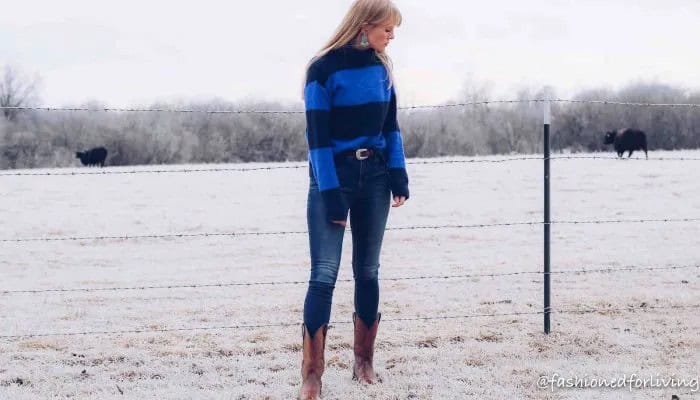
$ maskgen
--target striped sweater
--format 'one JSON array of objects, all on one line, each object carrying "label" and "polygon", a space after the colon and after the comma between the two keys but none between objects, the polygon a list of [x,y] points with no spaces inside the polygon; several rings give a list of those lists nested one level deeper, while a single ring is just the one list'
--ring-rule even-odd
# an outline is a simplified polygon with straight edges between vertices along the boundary
[{"label": "striped sweater", "polygon": [[308,71],[305,89],[305,103],[307,127],[306,135],[309,148],[309,159],[313,175],[318,183],[330,220],[346,220],[347,206],[342,203],[334,158],[339,152],[361,148],[373,148],[384,153],[388,163],[391,189],[394,196],[409,196],[403,144],[397,118],[397,102],[393,85],[389,88],[387,71],[373,49],[361,50],[348,45],[331,51],[311,64]]}]

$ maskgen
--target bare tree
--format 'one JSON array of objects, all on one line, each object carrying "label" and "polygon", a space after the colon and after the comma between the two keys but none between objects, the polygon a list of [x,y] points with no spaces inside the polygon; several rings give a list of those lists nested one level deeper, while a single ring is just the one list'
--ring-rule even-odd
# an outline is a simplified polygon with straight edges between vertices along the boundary
[{"label": "bare tree", "polygon": [[[38,76],[30,77],[25,74],[20,70],[9,66],[2,67],[2,73],[0,77],[0,107],[23,107],[32,105],[37,102],[39,97],[38,93],[40,80]],[[3,115],[7,120],[11,121],[15,120],[20,110],[9,108],[2,108]]]}]

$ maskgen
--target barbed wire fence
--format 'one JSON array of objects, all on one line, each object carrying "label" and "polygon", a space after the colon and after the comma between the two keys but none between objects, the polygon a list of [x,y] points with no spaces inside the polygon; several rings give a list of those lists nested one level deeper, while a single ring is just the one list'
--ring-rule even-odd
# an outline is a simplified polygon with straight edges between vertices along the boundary
[{"label": "barbed wire fence", "polygon": [[[126,167],[108,167],[104,170],[94,171],[38,172],[0,172],[0,177],[5,176],[70,176],[93,175],[125,175],[148,174],[166,174],[216,172],[247,172],[308,169],[308,164],[255,167],[196,168],[150,169],[124,170],[116,169]],[[478,159],[427,160],[423,161],[409,161],[406,165],[476,164],[494,164],[520,161],[573,160],[616,160],[620,158],[608,156],[552,156],[550,157],[514,157],[490,160]],[[656,157],[651,159],[631,158],[632,161],[700,161],[699,157]]]},{"label": "barbed wire fence", "polygon": [[[80,107],[26,106],[0,106],[0,110],[31,111],[90,112],[127,112],[150,113],[185,113],[218,114],[304,114],[305,110],[217,110],[174,108],[129,108],[107,107]],[[551,99],[545,98],[535,99],[499,100],[485,100],[444,104],[401,106],[397,108],[401,110],[412,110],[461,107],[487,105],[506,104],[534,104],[550,102],[555,103],[587,104],[614,105],[637,107],[660,107],[683,108],[700,108],[700,104],[690,103],[663,103],[641,102],[631,102],[607,100],[584,100],[555,98]]]},{"label": "barbed wire fence", "polygon": [[[309,281],[275,281],[259,282],[251,281],[246,282],[200,283],[192,283],[161,285],[141,286],[106,287],[66,288],[32,289],[17,289],[0,291],[0,295],[49,293],[103,292],[141,291],[163,289],[190,289],[256,286],[271,286],[304,285]],[[384,277],[379,280],[389,282],[419,280],[445,280],[479,278],[488,278],[529,275],[544,275],[542,271],[529,270],[527,271],[519,271],[499,273],[482,273],[447,275],[426,275],[407,277]],[[631,266],[561,270],[548,272],[547,274],[571,274],[612,273],[636,271],[664,271],[677,270],[700,269],[700,265],[649,267]],[[354,279],[339,279],[335,282],[344,283],[352,283]]]},{"label": "barbed wire fence", "polygon": [[[159,333],[176,332],[209,331],[246,329],[279,328],[298,327],[300,322],[286,322],[281,323],[242,325],[212,326],[169,328],[135,329],[127,330],[63,332],[56,332],[21,335],[0,335],[0,339],[25,339],[41,337],[60,337],[83,336],[113,335]],[[446,320],[522,316],[542,315],[547,311],[535,311],[533,312],[486,313],[477,314],[398,318],[382,318],[382,323],[388,323]],[[567,314],[585,314],[619,312],[633,312],[639,310],[665,310],[696,309],[700,308],[700,304],[696,305],[680,305],[658,306],[649,305],[631,306],[624,308],[608,308],[600,309],[592,307],[584,309],[574,309],[548,310],[552,313]],[[353,321],[334,321],[328,326],[353,324]]]},{"label": "barbed wire fence", "polygon": [[[59,241],[85,241],[118,240],[159,239],[194,238],[232,237],[255,236],[279,236],[308,234],[308,231],[298,231],[238,232],[213,232],[191,233],[147,234],[127,234],[104,236],[88,236],[29,238],[6,238],[0,239],[0,243],[54,242]],[[622,223],[671,223],[700,222],[700,218],[665,218],[663,219],[619,219],[597,220],[565,220],[545,222],[535,221],[480,224],[454,224],[432,225],[422,225],[398,227],[387,227],[385,231],[429,230],[450,229],[472,229],[502,227],[552,225],[556,224],[567,225],[580,225]]]},{"label": "barbed wire fence", "polygon": [[[307,164],[271,166],[242,168],[234,167],[218,168],[142,169],[122,170],[114,167],[99,171],[21,172],[2,172],[0,177],[17,176],[63,176],[192,173],[268,171],[287,169],[307,169]],[[191,238],[257,236],[306,234],[306,231],[277,231],[273,232],[207,232],[190,234],[178,233],[154,234],[127,234],[104,236],[24,238],[2,238],[0,243],[25,243],[32,242]],[[0,290],[0,295],[6,295],[89,292],[228,287],[234,286],[299,285],[308,283],[304,281],[282,281],[278,282],[247,282],[197,283],[145,286],[128,286],[108,288],[61,288]],[[531,99],[527,100],[492,100],[456,103],[452,104],[400,107],[401,110],[413,110],[505,104],[541,103],[544,108],[546,137],[549,129],[550,103],[582,103],[639,107],[657,107],[700,108],[700,104],[647,103],[599,100]],[[547,294],[550,275],[557,274],[605,273],[685,269],[698,269],[697,265],[687,266],[605,268],[552,271],[546,266],[544,271],[522,271],[488,274],[435,275],[383,278],[388,281],[439,279],[455,279],[528,275],[543,275]],[[487,224],[466,224],[396,227],[386,229],[388,230],[452,229],[528,226],[543,226],[547,233],[552,225],[563,224],[673,223],[698,222],[700,218],[628,219],[616,219],[585,221],[552,221],[545,217],[545,221],[511,222]],[[228,115],[237,114],[304,114],[302,110],[212,110],[152,108],[0,107],[19,111],[82,112],[122,112],[195,113]],[[155,329],[146,329],[29,334],[25,335],[0,335],[0,339],[16,339],[52,336],[106,335],[185,331],[198,331],[298,326],[298,322],[290,323]],[[412,161],[407,164],[417,165],[487,163],[502,163],[533,160],[544,161],[548,171],[550,160],[614,160],[618,157],[598,156],[550,156],[547,150],[543,156],[510,157],[497,159]],[[479,314],[448,316],[386,319],[382,321],[390,322],[528,315],[545,315],[545,332],[549,333],[549,317],[551,313],[571,314],[601,312],[593,307],[583,310],[556,310],[546,299],[543,311],[529,312]],[[629,307],[616,311],[633,311],[644,309],[695,309],[700,305],[659,306]],[[686,157],[661,157],[643,161],[698,161],[700,158]],[[347,322],[334,322],[341,325]]]}]

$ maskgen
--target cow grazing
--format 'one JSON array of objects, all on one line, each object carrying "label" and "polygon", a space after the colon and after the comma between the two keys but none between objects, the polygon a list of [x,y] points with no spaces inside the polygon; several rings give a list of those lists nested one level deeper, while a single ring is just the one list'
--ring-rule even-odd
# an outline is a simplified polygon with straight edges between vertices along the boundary
[{"label": "cow grazing", "polygon": [[76,152],[76,158],[79,158],[83,165],[88,166],[98,165],[103,168],[108,152],[104,147],[97,147],[92,149],[81,152]]},{"label": "cow grazing", "polygon": [[648,159],[647,146],[647,141],[645,133],[643,131],[632,129],[621,129],[619,130],[611,131],[606,133],[604,141],[604,144],[614,144],[614,148],[618,155],[618,157],[622,157],[625,151],[629,151],[628,159],[635,150],[643,150],[647,159]]}]

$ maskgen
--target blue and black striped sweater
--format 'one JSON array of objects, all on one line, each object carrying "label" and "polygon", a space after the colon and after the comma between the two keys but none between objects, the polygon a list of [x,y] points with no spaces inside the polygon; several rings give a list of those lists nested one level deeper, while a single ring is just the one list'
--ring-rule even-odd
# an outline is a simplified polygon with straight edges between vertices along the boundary
[{"label": "blue and black striped sweater", "polygon": [[308,71],[305,89],[305,102],[310,164],[331,219],[344,220],[347,210],[342,210],[338,179],[335,166],[334,156],[343,151],[361,148],[373,148],[384,153],[389,168],[391,189],[394,196],[409,196],[403,144],[397,118],[397,102],[393,84],[390,89],[387,70],[373,49],[361,50],[347,45],[331,51],[311,64]]}]

